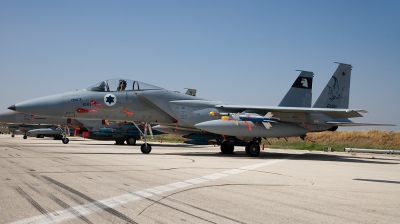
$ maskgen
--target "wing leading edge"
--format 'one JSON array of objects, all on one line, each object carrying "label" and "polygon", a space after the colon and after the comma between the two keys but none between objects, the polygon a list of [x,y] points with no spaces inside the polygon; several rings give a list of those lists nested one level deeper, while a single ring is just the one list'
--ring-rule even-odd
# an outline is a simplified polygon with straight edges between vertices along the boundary
[{"label": "wing leading edge", "polygon": [[364,117],[359,113],[367,113],[367,111],[363,109],[345,109],[323,108],[309,108],[287,107],[268,107],[262,106],[242,105],[216,105],[215,108],[222,109],[234,112],[239,112],[251,110],[252,111],[259,111],[260,113],[273,112],[297,113],[321,113],[326,115],[334,119],[345,118]]}]

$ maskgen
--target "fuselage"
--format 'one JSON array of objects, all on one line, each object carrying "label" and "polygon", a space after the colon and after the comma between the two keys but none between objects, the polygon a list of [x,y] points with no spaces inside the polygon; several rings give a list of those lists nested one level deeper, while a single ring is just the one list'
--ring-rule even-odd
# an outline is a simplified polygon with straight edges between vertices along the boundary
[{"label": "fuselage", "polygon": [[[221,134],[240,136],[267,137],[286,137],[304,135],[310,131],[322,131],[330,128],[330,125],[324,125],[325,118],[317,114],[295,113],[278,113],[277,116],[280,120],[279,124],[274,124],[272,129],[258,128],[260,124],[254,123],[254,131],[250,130],[246,127],[225,123],[217,116],[210,116],[210,112],[221,113],[233,112],[219,108],[214,107],[223,102],[206,100],[193,96],[183,94],[165,89],[149,87],[140,89],[135,87],[136,81],[133,81],[133,88],[127,88],[122,91],[111,91],[106,81],[97,86],[91,87],[87,89],[44,97],[26,101],[16,104],[10,108],[21,112],[55,118],[92,120],[106,120],[134,122],[144,122],[154,124],[158,124],[172,127],[177,126],[197,130],[201,129],[199,124],[204,122],[215,121],[218,125],[208,125],[206,131]],[[145,85],[140,83],[141,87]]]}]

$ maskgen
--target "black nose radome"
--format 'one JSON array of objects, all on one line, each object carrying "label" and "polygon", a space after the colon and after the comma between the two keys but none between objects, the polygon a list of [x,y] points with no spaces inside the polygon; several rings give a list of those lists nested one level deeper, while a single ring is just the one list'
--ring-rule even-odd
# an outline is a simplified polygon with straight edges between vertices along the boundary
[{"label": "black nose radome", "polygon": [[16,109],[15,105],[11,105],[13,106],[9,106],[8,109],[13,110],[15,111]]}]

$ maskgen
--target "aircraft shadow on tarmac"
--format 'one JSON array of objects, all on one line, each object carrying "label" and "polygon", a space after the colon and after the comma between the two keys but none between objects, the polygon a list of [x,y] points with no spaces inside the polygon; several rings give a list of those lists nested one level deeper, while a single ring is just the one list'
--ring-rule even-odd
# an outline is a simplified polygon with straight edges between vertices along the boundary
[{"label": "aircraft shadow on tarmac", "polygon": [[354,179],[352,180],[363,181],[371,182],[384,183],[399,184],[400,184],[400,181],[392,181],[386,180],[370,179],[364,179],[356,178],[358,179]]},{"label": "aircraft shadow on tarmac", "polygon": [[[183,144],[177,143],[176,145],[174,144],[166,144],[150,142],[148,143],[151,144],[152,147],[165,147],[184,148],[201,148],[205,146],[203,145],[197,145]],[[140,149],[140,146],[144,143],[138,143],[135,145],[128,145],[126,144],[120,145],[113,143],[115,144],[104,144],[98,143],[94,144],[86,143],[80,143],[80,145],[87,145],[96,146],[94,145],[101,146],[106,146],[125,147],[131,147],[135,149]],[[217,147],[219,151],[219,146],[215,146],[216,149]],[[210,147],[212,146],[211,144]]]},{"label": "aircraft shadow on tarmac", "polygon": [[[272,152],[262,152],[260,157],[248,157],[244,151],[236,151],[231,154],[222,154],[216,151],[216,152],[184,152],[162,153],[162,150],[155,149],[149,155],[143,155],[138,148],[137,151],[133,152],[126,153],[116,152],[97,153],[85,152],[58,152],[64,154],[76,154],[99,155],[131,155],[150,156],[154,155],[175,156],[214,157],[225,157],[239,159],[266,160],[277,159],[281,159],[293,155],[299,155],[296,157],[289,160],[297,160],[320,161],[329,161],[351,163],[381,164],[385,164],[390,165],[400,164],[400,162],[379,161],[384,159],[379,158],[375,159],[365,158],[350,157],[346,155],[345,156],[328,154],[312,153],[312,152],[301,154],[282,153]],[[187,148],[187,146],[179,146],[183,148]],[[175,147],[174,145],[169,147]],[[135,148],[132,150],[136,150]]]}]

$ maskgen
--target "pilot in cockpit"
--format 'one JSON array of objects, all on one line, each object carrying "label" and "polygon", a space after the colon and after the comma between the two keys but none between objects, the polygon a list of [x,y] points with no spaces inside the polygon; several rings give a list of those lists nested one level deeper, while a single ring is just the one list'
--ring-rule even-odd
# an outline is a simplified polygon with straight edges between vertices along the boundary
[{"label": "pilot in cockpit", "polygon": [[119,79],[119,85],[118,83],[117,91],[124,91],[127,85],[126,81],[121,79],[120,81]]}]

